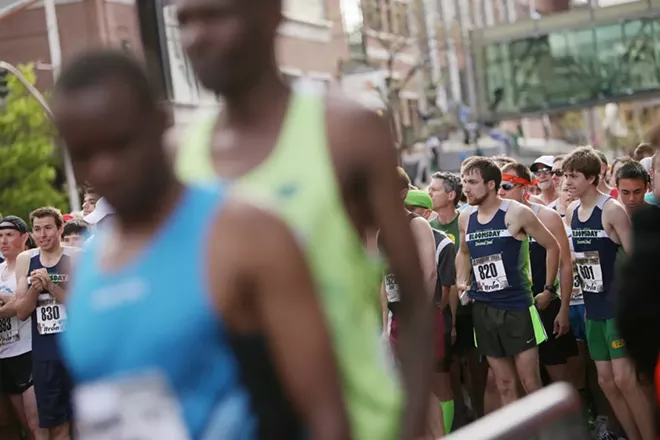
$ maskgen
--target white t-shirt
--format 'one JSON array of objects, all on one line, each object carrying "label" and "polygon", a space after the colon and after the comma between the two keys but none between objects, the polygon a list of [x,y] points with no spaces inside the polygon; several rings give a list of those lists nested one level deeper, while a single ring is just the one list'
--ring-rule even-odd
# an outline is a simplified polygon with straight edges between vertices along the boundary
[{"label": "white t-shirt", "polygon": [[[11,318],[0,318],[0,359],[18,356],[31,351],[32,347],[31,317],[24,321],[22,321],[15,316]],[[0,293],[7,294],[15,296],[16,286],[16,277],[14,272],[7,272],[7,263],[4,262],[0,264]]]}]

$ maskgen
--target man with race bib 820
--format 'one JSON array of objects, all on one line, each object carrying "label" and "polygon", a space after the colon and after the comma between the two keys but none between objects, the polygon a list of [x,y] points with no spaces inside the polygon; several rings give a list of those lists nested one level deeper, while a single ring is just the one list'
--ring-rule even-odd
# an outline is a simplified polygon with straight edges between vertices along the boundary
[{"label": "man with race bib 820", "polygon": [[501,199],[497,193],[502,181],[501,171],[491,159],[476,156],[465,166],[462,173],[465,194],[471,207],[460,212],[459,225],[461,242],[456,264],[459,289],[467,292],[472,271],[474,275],[469,295],[474,302],[473,311],[476,344],[480,354],[485,355],[493,372],[503,406],[518,399],[516,373],[526,393],[532,393],[542,387],[539,369],[538,345],[548,339],[534,304],[531,286],[529,263],[529,236],[533,238],[547,250],[545,293],[554,286],[558,271],[560,250],[557,240],[541,223],[531,209],[515,201]]},{"label": "man with race bib 820", "polygon": [[18,257],[16,265],[17,293],[16,306],[19,319],[23,320],[32,317],[32,329],[33,359],[32,372],[39,416],[39,427],[49,430],[52,440],[70,440],[70,383],[56,346],[56,336],[65,330],[67,317],[64,305],[65,292],[72,263],[72,257],[79,250],[61,246],[61,235],[63,227],[62,214],[56,208],[44,207],[33,211],[30,215],[34,238],[38,247],[21,253]]}]

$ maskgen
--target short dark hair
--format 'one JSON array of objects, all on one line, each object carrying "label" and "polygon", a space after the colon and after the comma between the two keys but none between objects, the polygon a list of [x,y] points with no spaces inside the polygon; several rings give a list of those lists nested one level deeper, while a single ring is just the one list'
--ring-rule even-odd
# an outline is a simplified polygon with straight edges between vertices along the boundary
[{"label": "short dark hair", "polygon": [[615,167],[620,163],[624,164],[635,162],[633,159],[627,156],[622,156],[615,158],[612,164],[611,168],[613,171]]},{"label": "short dark hair", "polygon": [[438,179],[443,181],[443,186],[446,193],[455,192],[455,196],[454,203],[457,207],[463,195],[463,186],[460,177],[452,173],[444,172],[437,172],[432,175],[432,179]]},{"label": "short dark hair", "polygon": [[495,190],[499,189],[502,179],[502,174],[500,169],[492,159],[484,157],[474,157],[467,163],[463,169],[463,174],[469,174],[475,171],[479,172],[485,183],[491,181],[495,181]]},{"label": "short dark hair", "polygon": [[73,219],[66,223],[65,223],[62,234],[62,238],[75,234],[80,235],[84,235],[89,231],[90,227],[89,223],[85,222],[84,220],[78,219]]},{"label": "short dark hair", "polygon": [[562,167],[565,172],[569,172],[573,171],[582,173],[587,179],[594,177],[593,185],[597,186],[600,181],[600,177],[602,162],[596,150],[591,147],[581,147],[568,154],[563,163]]},{"label": "short dark hair", "polygon": [[645,142],[641,142],[635,149],[633,153],[634,160],[638,161],[645,157],[645,155],[649,154],[652,156],[654,153],[654,149],[651,144]]},{"label": "short dark hair", "polygon": [[513,162],[507,164],[502,167],[502,171],[504,174],[507,170],[511,169],[515,172],[517,176],[523,178],[530,182],[532,181],[532,175],[530,169],[526,166],[519,162]]},{"label": "short dark hair", "polygon": [[502,155],[497,155],[492,158],[493,161],[501,168],[508,164],[516,162],[516,160],[510,157]]},{"label": "short dark hair", "polygon": [[650,177],[646,169],[638,162],[632,161],[625,164],[618,169],[615,177],[617,186],[618,186],[621,179],[637,179],[641,180],[645,184],[650,183]]},{"label": "short dark hair", "polygon": [[559,155],[555,156],[555,157],[553,161],[553,164],[557,162],[562,161],[565,157],[565,155]]},{"label": "short dark hair", "polygon": [[93,49],[81,53],[64,66],[54,87],[55,93],[69,93],[95,86],[112,78],[120,79],[131,87],[138,101],[146,107],[156,106],[157,95],[150,82],[146,72],[141,63],[134,57],[124,52],[108,49]]},{"label": "short dark hair", "polygon": [[60,210],[56,208],[51,206],[39,208],[31,212],[29,217],[31,225],[34,226],[34,220],[41,218],[51,217],[55,220],[55,224],[57,228],[62,227],[63,223],[63,218],[62,214]]},{"label": "short dark hair", "polygon": [[598,156],[603,165],[609,165],[608,159],[607,158],[605,154],[600,150],[596,150],[594,149],[595,152]]}]

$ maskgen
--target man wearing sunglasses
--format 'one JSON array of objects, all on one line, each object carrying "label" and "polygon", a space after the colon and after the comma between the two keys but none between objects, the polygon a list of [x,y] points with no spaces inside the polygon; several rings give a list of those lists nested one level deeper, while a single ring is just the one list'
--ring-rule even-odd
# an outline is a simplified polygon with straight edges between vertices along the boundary
[{"label": "man wearing sunglasses", "polygon": [[563,178],[563,170],[562,168],[564,156],[563,155],[555,156],[552,167],[552,181],[558,198],[561,192],[560,189]]},{"label": "man wearing sunglasses", "polygon": [[552,179],[553,175],[553,168],[555,157],[550,155],[544,155],[535,160],[531,167],[531,170],[538,181],[537,185],[541,192],[540,198],[546,206],[548,205],[558,198],[558,193]]},{"label": "man wearing sunglasses", "polygon": [[548,340],[539,346],[539,363],[544,366],[552,381],[569,381],[569,373],[567,359],[578,354],[576,341],[570,330],[569,324],[570,296],[572,292],[573,276],[570,247],[563,222],[559,214],[551,208],[529,202],[526,197],[527,188],[531,183],[531,174],[528,168],[522,164],[515,162],[504,166],[502,170],[503,174],[499,194],[504,199],[514,200],[530,208],[536,215],[540,221],[552,234],[560,245],[560,268],[561,298],[557,289],[557,283],[546,287],[546,249],[531,237],[529,241],[529,251],[532,286],[536,304],[545,330],[548,335]]}]

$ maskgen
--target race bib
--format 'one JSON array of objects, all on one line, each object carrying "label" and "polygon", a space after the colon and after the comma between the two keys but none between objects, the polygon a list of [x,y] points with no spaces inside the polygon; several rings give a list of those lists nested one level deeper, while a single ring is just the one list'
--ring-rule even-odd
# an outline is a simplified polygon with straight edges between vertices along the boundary
[{"label": "race bib", "polygon": [[474,274],[478,290],[484,292],[493,292],[505,289],[509,286],[501,254],[497,254],[489,256],[473,259],[472,264]]},{"label": "race bib", "polygon": [[396,302],[400,301],[400,295],[399,286],[397,282],[396,278],[394,274],[386,274],[385,277],[385,289],[387,296],[389,302]]},{"label": "race bib", "polygon": [[4,318],[0,319],[0,346],[4,346],[18,341],[20,340],[19,330],[18,325],[19,325],[17,317],[12,317],[10,318]]},{"label": "race bib", "polygon": [[164,377],[158,374],[145,374],[137,377],[124,378],[119,380],[98,382],[77,387],[74,391],[74,401],[79,440],[191,440],[182,415],[180,406]]},{"label": "race bib", "polygon": [[40,294],[36,309],[37,327],[39,334],[44,335],[55,334],[63,332],[66,327],[67,316],[65,307],[49,294]]},{"label": "race bib", "polygon": [[596,293],[602,293],[604,290],[604,286],[599,255],[597,251],[590,252],[575,252],[577,272],[582,283],[582,288],[583,292]]}]

